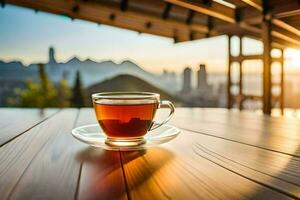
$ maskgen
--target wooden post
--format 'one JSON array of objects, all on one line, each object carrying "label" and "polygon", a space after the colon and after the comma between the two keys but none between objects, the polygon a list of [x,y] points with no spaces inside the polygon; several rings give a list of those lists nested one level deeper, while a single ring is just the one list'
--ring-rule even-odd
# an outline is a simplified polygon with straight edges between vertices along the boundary
[{"label": "wooden post", "polygon": [[281,72],[280,76],[281,74],[280,86],[281,90],[280,97],[280,104],[281,114],[284,115],[284,84],[285,86],[284,81],[284,50],[282,49],[280,50],[281,52],[280,62],[281,66]]},{"label": "wooden post", "polygon": [[271,114],[271,87],[271,53],[270,55],[271,49],[271,21],[270,17],[267,18],[265,17],[262,23],[262,39],[264,47],[263,56],[263,67],[264,65],[263,72],[263,113],[269,115]]},{"label": "wooden post", "polygon": [[239,65],[239,109],[242,110],[243,108],[243,73],[242,64],[243,60],[241,58],[243,57],[242,50],[243,49],[242,44],[242,36],[239,36],[239,42],[240,40],[239,47],[239,58],[240,56]]},{"label": "wooden post", "polygon": [[232,82],[231,79],[231,37],[232,36],[228,35],[228,66],[227,83],[227,107],[229,110],[232,106],[232,102],[231,87]]}]

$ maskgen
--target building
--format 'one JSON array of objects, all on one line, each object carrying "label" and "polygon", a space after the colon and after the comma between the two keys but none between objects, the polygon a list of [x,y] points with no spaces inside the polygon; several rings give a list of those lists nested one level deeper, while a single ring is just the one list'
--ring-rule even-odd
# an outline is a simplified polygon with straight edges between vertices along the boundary
[{"label": "building", "polygon": [[55,51],[53,47],[50,47],[49,50],[49,64],[56,64],[55,53]]},{"label": "building", "polygon": [[206,68],[205,64],[200,64],[200,67],[198,71],[197,72],[197,88],[206,88],[208,86],[207,81],[207,75]]},{"label": "building", "polygon": [[187,67],[184,69],[183,76],[183,82],[182,91],[183,93],[187,93],[191,91],[192,87],[191,86],[191,80],[192,72],[191,68]]},{"label": "building", "polygon": [[183,83],[182,90],[179,96],[186,106],[197,107],[217,107],[218,105],[218,98],[213,92],[213,87],[207,83],[207,75],[206,68],[204,64],[201,64],[199,69],[197,72],[197,87],[195,88],[194,89],[191,85],[191,80],[192,72],[190,68],[185,68],[183,74]]}]

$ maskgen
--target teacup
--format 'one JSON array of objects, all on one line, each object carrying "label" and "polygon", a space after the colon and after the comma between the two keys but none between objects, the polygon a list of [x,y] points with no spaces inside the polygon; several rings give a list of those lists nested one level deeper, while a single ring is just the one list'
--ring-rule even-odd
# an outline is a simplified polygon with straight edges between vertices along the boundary
[{"label": "teacup", "polygon": [[[114,146],[133,146],[142,144],[145,142],[144,137],[148,132],[161,126],[170,120],[175,110],[174,105],[169,101],[166,100],[160,101],[160,95],[156,93],[144,92],[106,92],[104,93],[98,93],[92,94],[93,104],[98,122],[107,137],[106,144]],[[153,120],[157,109],[161,108],[167,106],[170,110],[169,116],[164,121],[157,123]]]}]

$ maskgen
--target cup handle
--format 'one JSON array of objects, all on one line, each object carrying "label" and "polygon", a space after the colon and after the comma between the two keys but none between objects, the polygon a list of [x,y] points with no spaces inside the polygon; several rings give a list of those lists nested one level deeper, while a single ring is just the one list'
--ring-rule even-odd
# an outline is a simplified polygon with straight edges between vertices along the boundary
[{"label": "cup handle", "polygon": [[167,118],[163,121],[159,123],[158,123],[154,121],[153,122],[151,128],[148,130],[150,131],[155,129],[161,126],[169,121],[173,115],[175,111],[175,107],[174,106],[170,101],[166,100],[161,100],[159,104],[158,109],[161,108],[169,108],[170,110],[170,112]]}]

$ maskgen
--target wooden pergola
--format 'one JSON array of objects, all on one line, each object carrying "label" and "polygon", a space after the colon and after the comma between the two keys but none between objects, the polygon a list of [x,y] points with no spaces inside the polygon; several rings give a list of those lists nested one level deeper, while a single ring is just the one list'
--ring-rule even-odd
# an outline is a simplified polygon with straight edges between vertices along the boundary
[{"label": "wooden pergola", "polygon": [[[283,51],[285,47],[300,48],[300,0],[163,0],[63,0],[0,0],[2,6],[4,7],[6,3],[17,5],[61,15],[68,16],[73,19],[81,19],[123,28],[145,33],[174,38],[174,42],[181,42],[207,38],[222,35],[228,35],[229,42],[228,47],[228,108],[232,107],[233,103],[237,103],[241,110],[243,107],[243,102],[248,99],[257,100],[262,100],[263,104],[263,113],[270,114],[273,103],[279,102],[281,110],[283,111],[284,101],[284,64]],[[243,75],[242,64],[244,60],[259,59],[263,61],[263,97],[243,94]],[[232,35],[238,35],[242,40],[242,37],[251,37],[262,41],[264,46],[262,55],[244,55],[242,42],[240,42],[240,56],[232,56],[230,53],[231,48],[230,39]],[[274,97],[272,95],[271,66],[272,62],[279,62],[281,65],[281,83],[280,81],[281,95]],[[239,83],[233,83],[231,80],[231,64],[238,61],[240,68],[239,78]],[[282,52],[280,58],[272,58],[270,53],[273,48],[277,48]],[[233,95],[231,91],[232,85],[238,85],[239,89],[239,95]]]}]

